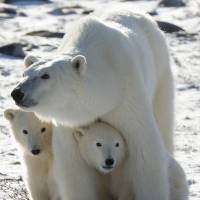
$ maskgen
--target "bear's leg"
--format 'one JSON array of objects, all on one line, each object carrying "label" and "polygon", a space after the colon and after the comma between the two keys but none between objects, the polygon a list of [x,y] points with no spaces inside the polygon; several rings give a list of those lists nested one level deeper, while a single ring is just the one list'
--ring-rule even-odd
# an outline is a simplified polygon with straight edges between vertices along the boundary
[{"label": "bear's leg", "polygon": [[174,82],[172,73],[170,65],[170,59],[169,52],[166,41],[164,33],[161,32],[155,22],[151,17],[148,16],[140,18],[141,27],[145,32],[151,47],[155,63],[156,79],[156,85],[153,102],[154,117],[155,117],[157,124],[163,138],[165,146],[170,153],[173,153],[173,137],[174,115]]},{"label": "bear's leg", "polygon": [[36,158],[35,159],[31,156],[30,155],[26,155],[24,156],[24,160],[26,167],[26,172],[24,176],[24,180],[28,190],[28,192],[30,195],[30,199],[33,200],[49,200],[49,194],[47,182],[47,173],[46,169],[47,165],[46,161],[40,160]]},{"label": "bear's leg", "polygon": [[133,193],[130,189],[126,189],[130,187],[128,185],[127,184],[125,188],[124,186],[126,185],[122,186],[122,188],[120,187],[118,191],[119,195],[118,200],[135,200],[134,191]]},{"label": "bear's leg", "polygon": [[67,128],[61,127],[59,126],[58,128],[54,128],[53,141],[53,152],[54,156],[53,167],[55,178],[58,185],[58,189],[62,200],[97,200],[98,198],[97,186],[98,182],[93,170],[89,168],[89,167],[82,158],[79,152],[78,147],[73,135],[72,131]]},{"label": "bear's leg", "polygon": [[164,142],[167,149],[172,155],[173,151],[173,141],[174,111],[174,90],[172,74],[170,72],[168,68],[164,76],[158,85],[154,99],[153,105],[154,107],[154,112],[156,120]]},{"label": "bear's leg", "polygon": [[126,173],[124,170],[124,165],[126,161],[125,159],[124,162],[121,166],[121,167],[112,172],[110,179],[110,181],[107,187],[110,189],[112,195],[118,200],[135,200],[135,197],[133,189],[133,184],[125,177]]},{"label": "bear's leg", "polygon": [[170,156],[169,163],[169,177],[171,196],[171,200],[187,200],[188,198],[188,193],[189,193],[187,184],[185,174],[182,168],[176,160],[171,157]]},{"label": "bear's leg", "polygon": [[34,179],[36,180],[31,179],[27,180],[27,183],[26,184],[28,188],[28,191],[30,195],[30,199],[33,200],[49,200],[48,188],[45,182],[45,180],[41,181],[36,181],[37,177],[38,177],[41,175],[34,173],[31,175],[35,177]]},{"label": "bear's leg", "polygon": [[[168,159],[164,145],[158,129],[155,122],[152,110],[150,108],[145,109],[145,103],[142,102],[135,105],[142,105],[135,115],[128,116],[127,113],[131,112],[132,107],[123,106],[116,112],[109,115],[104,116],[104,120],[105,120],[120,130],[124,137],[128,147],[128,155],[127,160],[124,166],[124,171],[126,174],[126,178],[132,186],[131,187],[135,195],[135,200],[169,200],[169,191],[168,168]],[[139,101],[142,101],[141,97]],[[138,107],[134,107],[134,109]]]},{"label": "bear's leg", "polygon": [[49,200],[61,200],[60,195],[58,191],[58,187],[56,182],[55,181],[55,177],[53,173],[53,170],[52,161],[49,166],[48,173],[48,184],[49,196],[52,198]]},{"label": "bear's leg", "polygon": [[[149,138],[144,138],[143,134],[137,132],[142,135],[128,136],[129,140],[129,159],[125,167],[125,171],[127,171],[127,178],[132,175],[130,182],[134,184],[133,185],[136,200],[169,200],[169,189],[168,172],[168,168],[166,160],[164,151],[161,146],[155,142],[158,139],[154,137],[154,142],[151,142],[153,135],[149,134]],[[133,140],[129,139],[133,136]]]}]

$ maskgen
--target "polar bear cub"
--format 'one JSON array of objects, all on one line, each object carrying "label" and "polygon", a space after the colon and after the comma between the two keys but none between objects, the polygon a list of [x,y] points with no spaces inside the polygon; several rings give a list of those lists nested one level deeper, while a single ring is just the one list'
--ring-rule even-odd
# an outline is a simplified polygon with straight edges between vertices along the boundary
[{"label": "polar bear cub", "polygon": [[[80,153],[82,157],[86,162],[89,166],[94,168],[102,174],[102,183],[106,189],[107,193],[114,199],[122,200],[125,199],[134,199],[134,193],[130,187],[130,183],[126,182],[126,181],[123,171],[123,165],[126,161],[128,154],[125,141],[120,132],[113,127],[107,123],[101,122],[99,121],[87,127],[81,128],[75,131],[74,134],[75,137],[78,142]],[[188,190],[187,186],[184,172],[182,168],[177,161],[168,154],[169,186],[170,184],[170,200],[183,200],[187,199]]]},{"label": "polar bear cub", "polygon": [[106,123],[98,121],[88,127],[80,128],[74,132],[75,137],[78,142],[78,147],[79,145],[80,152],[83,158],[87,163],[88,165],[92,166],[102,173],[108,173],[119,166],[122,162],[125,157],[126,151],[126,147],[124,139],[122,137],[119,132],[110,125]]},{"label": "polar bear cub", "polygon": [[[104,186],[103,186],[112,198],[121,200],[122,199],[134,199],[133,192],[132,194],[131,189],[128,184],[123,183],[124,178],[123,175],[123,164],[126,157],[127,150],[125,141],[121,134],[112,126],[104,122],[98,121],[89,126],[77,129],[74,133],[74,135],[78,143],[80,153],[82,157],[90,167],[95,168],[100,174],[104,174],[101,181]],[[116,183],[120,177],[120,186],[118,187]]]},{"label": "polar bear cub", "polygon": [[29,112],[25,112],[19,109],[7,109],[4,113],[5,118],[9,121],[12,134],[18,146],[20,153],[22,164],[24,168],[25,173],[23,177],[31,199],[34,200],[55,200],[59,199],[57,190],[57,186],[54,180],[52,169],[52,152],[51,148],[52,134],[52,128],[51,124],[42,122],[36,117],[34,113]]}]

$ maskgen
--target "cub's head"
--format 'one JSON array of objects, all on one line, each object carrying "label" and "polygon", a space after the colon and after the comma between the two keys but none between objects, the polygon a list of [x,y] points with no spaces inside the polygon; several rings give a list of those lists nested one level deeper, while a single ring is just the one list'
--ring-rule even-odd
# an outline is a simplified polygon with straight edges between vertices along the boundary
[{"label": "cub's head", "polygon": [[71,55],[59,55],[49,58],[37,58],[33,56],[27,56],[25,59],[25,64],[27,68],[24,73],[21,81],[11,93],[12,98],[19,107],[27,111],[36,113],[40,118],[54,120],[60,123],[64,123],[70,126],[76,126],[88,123],[95,120],[98,117],[113,109],[118,101],[117,97],[120,90],[116,87],[119,80],[113,72],[113,69],[108,68],[106,64],[102,61],[100,64],[92,58],[93,62],[87,62],[85,56],[81,55]]},{"label": "cub's head", "polygon": [[92,166],[102,173],[108,173],[110,172],[121,164],[125,156],[126,152],[126,147],[125,142],[120,133],[115,129],[109,125],[102,122],[95,122],[95,123],[88,127],[79,129],[74,132],[74,135],[78,143],[80,150],[80,152],[84,160],[91,166]]},{"label": "cub's head", "polygon": [[35,156],[37,155],[41,155],[43,153],[47,151],[51,148],[51,140],[52,134],[51,125],[47,123],[42,122],[36,117],[34,113],[26,112],[23,111],[18,109],[8,109],[4,111],[4,113],[5,118],[9,121],[10,125],[11,131],[16,141],[24,152]]}]

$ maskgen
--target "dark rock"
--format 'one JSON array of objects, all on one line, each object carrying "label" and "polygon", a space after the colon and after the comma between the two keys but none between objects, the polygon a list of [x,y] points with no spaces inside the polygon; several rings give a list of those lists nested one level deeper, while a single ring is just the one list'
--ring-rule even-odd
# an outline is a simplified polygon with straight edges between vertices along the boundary
[{"label": "dark rock", "polygon": [[200,86],[199,85],[191,84],[192,85],[187,85],[180,87],[177,88],[178,91],[185,91],[194,89],[195,90],[200,90]]},{"label": "dark rock", "polygon": [[186,31],[182,28],[174,24],[167,22],[156,20],[157,23],[160,29],[165,32],[168,33],[180,32],[180,31],[184,32]]},{"label": "dark rock", "polygon": [[45,30],[36,30],[38,31],[34,31],[26,33],[26,35],[33,36],[47,37],[51,38],[54,37],[59,38],[63,38],[64,34],[63,32],[53,32]]},{"label": "dark rock", "polygon": [[84,7],[78,4],[74,4],[76,5],[64,6],[61,8],[68,9],[84,9]]},{"label": "dark rock", "polygon": [[0,172],[0,176],[6,176],[8,175]]},{"label": "dark rock", "polygon": [[44,3],[48,3],[51,1],[47,0],[27,0],[29,1],[25,0],[4,0],[4,3],[12,4],[19,3],[26,3],[30,4],[33,3],[33,4],[38,2],[41,3],[39,2]]},{"label": "dark rock", "polygon": [[5,69],[1,71],[1,75],[5,77],[10,76],[10,71],[9,70],[5,70]]},{"label": "dark rock", "polygon": [[55,15],[63,15],[62,9],[58,8],[56,8],[48,12],[48,14]]},{"label": "dark rock", "polygon": [[11,44],[7,44],[0,46],[0,53],[11,56],[19,57],[21,58],[25,57],[25,53],[23,49],[23,45],[19,43],[9,43]]},{"label": "dark rock", "polygon": [[82,14],[87,15],[95,11],[92,9],[85,9],[87,10],[83,10]]},{"label": "dark rock", "polygon": [[158,15],[158,12],[155,10],[151,10],[153,11],[148,12],[149,15],[154,16]]},{"label": "dark rock", "polygon": [[188,179],[188,184],[189,186],[197,183],[195,180],[191,179],[189,181]]},{"label": "dark rock", "polygon": [[193,41],[198,40],[198,37],[195,37],[199,35],[196,33],[192,33],[182,32],[178,32],[174,35],[176,35],[176,37],[186,39],[190,41]]},{"label": "dark rock", "polygon": [[16,15],[17,13],[17,8],[14,6],[9,5],[2,3],[0,3],[0,13],[4,13],[12,15]]},{"label": "dark rock", "polygon": [[181,7],[186,5],[185,2],[184,2],[181,0],[162,0],[159,2],[159,6],[170,7]]},{"label": "dark rock", "polygon": [[83,9],[87,10],[88,9],[78,4],[76,5],[66,6],[62,6],[55,8],[47,13],[50,13],[48,14],[57,15],[68,15],[77,14],[77,10],[79,10]]},{"label": "dark rock", "polygon": [[23,17],[27,16],[25,12],[15,6],[7,4],[1,3],[0,4],[0,17],[3,18],[12,18],[12,17],[17,15],[18,16],[23,16]]},{"label": "dark rock", "polygon": [[20,10],[17,12],[18,16],[25,17],[27,17],[27,14],[23,11]]},{"label": "dark rock", "polygon": [[16,162],[13,162],[10,164],[14,165],[18,165],[22,164],[18,161],[14,161]]},{"label": "dark rock", "polygon": [[52,10],[49,12],[47,13],[54,15],[71,15],[76,14],[78,13],[74,10],[69,10],[71,9],[64,7],[60,7],[62,8],[57,8]]}]

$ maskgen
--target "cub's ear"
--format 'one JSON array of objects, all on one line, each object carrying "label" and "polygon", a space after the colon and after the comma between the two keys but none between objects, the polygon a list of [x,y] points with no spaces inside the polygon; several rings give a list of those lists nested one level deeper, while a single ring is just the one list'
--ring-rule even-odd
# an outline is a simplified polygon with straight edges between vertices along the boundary
[{"label": "cub's ear", "polygon": [[38,57],[31,55],[27,55],[24,59],[24,63],[26,68],[27,68],[31,65],[39,60]]},{"label": "cub's ear", "polygon": [[85,71],[86,73],[87,66],[87,62],[85,56],[81,55],[78,55],[71,59],[72,66],[80,75],[84,75]]},{"label": "cub's ear", "polygon": [[78,129],[73,132],[74,136],[78,143],[84,135],[84,131],[82,129]]},{"label": "cub's ear", "polygon": [[4,116],[7,120],[12,121],[15,117],[16,110],[14,109],[6,109],[4,112]]}]

